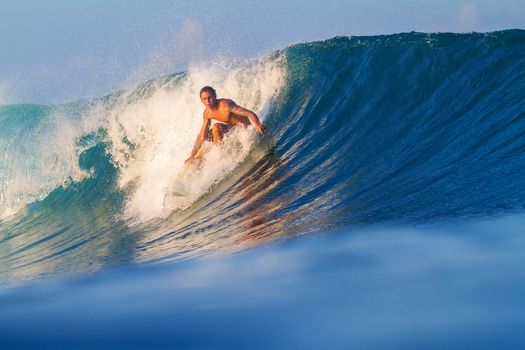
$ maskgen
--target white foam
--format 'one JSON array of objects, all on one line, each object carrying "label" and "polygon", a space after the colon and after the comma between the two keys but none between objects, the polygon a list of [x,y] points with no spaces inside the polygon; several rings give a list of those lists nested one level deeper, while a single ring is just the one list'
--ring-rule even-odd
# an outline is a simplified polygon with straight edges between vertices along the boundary
[{"label": "white foam", "polygon": [[13,214],[29,203],[45,198],[53,189],[74,181],[80,181],[90,174],[79,168],[79,155],[90,145],[79,145],[78,139],[102,127],[107,130],[111,156],[119,171],[118,186],[128,193],[125,217],[137,219],[141,222],[168,215],[173,211],[187,208],[231,172],[249,153],[256,139],[253,127],[243,128],[233,131],[220,148],[214,148],[206,156],[203,167],[186,184],[190,190],[190,195],[184,198],[172,198],[166,194],[190,153],[202,123],[203,106],[200,101],[198,94],[202,86],[210,85],[216,88],[219,96],[232,99],[238,104],[256,112],[263,121],[267,110],[282,86],[285,74],[283,60],[275,57],[266,57],[256,61],[252,61],[239,65],[234,65],[224,62],[203,63],[190,68],[185,77],[174,84],[159,79],[157,84],[148,91],[147,97],[133,97],[137,91],[131,90],[123,93],[115,104],[108,108],[103,102],[85,111],[81,117],[56,111],[38,121],[36,125],[25,125],[11,135],[12,139],[0,139],[0,218]]},{"label": "white foam", "polygon": [[43,199],[54,189],[58,187],[74,181],[79,181],[90,174],[79,167],[79,156],[86,148],[79,145],[77,141],[82,136],[92,132],[98,123],[91,118],[76,119],[56,110],[34,121],[28,121],[34,124],[25,123],[22,119],[14,116],[18,123],[11,126],[9,130],[0,141],[0,218],[5,218],[16,213],[27,204]]},{"label": "white foam", "polygon": [[189,156],[202,123],[202,113],[204,108],[199,99],[198,94],[202,86],[211,85],[217,90],[218,96],[232,99],[238,104],[254,111],[264,120],[266,112],[273,99],[278,93],[283,83],[285,71],[282,60],[272,57],[267,57],[255,62],[248,62],[240,66],[232,67],[224,62],[218,62],[198,65],[190,68],[185,79],[173,88],[159,86],[149,97],[132,104],[126,102],[128,96],[121,97],[122,103],[112,110],[108,119],[108,136],[112,144],[111,153],[120,170],[119,187],[130,191],[125,214],[128,218],[133,217],[142,222],[157,217],[164,217],[174,210],[187,208],[210,189],[213,185],[225,177],[248,155],[256,137],[253,128],[236,128],[225,141],[223,146],[214,148],[207,154],[202,168],[186,182],[191,194],[183,198],[167,198],[167,193],[183,167],[185,159]]}]

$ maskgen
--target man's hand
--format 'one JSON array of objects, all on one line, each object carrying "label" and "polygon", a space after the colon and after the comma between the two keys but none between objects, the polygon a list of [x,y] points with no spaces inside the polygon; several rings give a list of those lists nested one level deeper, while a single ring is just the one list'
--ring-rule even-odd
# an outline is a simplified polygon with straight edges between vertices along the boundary
[{"label": "man's hand", "polygon": [[260,133],[263,133],[265,129],[265,127],[261,124],[255,126],[256,130]]}]

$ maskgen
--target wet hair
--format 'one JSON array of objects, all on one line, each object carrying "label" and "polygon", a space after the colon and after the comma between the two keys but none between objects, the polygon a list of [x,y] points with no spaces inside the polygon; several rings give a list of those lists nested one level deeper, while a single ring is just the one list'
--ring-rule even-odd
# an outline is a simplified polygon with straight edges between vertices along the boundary
[{"label": "wet hair", "polygon": [[209,86],[204,86],[200,91],[199,96],[201,96],[204,92],[208,92],[212,94],[215,98],[217,95],[215,89]]}]

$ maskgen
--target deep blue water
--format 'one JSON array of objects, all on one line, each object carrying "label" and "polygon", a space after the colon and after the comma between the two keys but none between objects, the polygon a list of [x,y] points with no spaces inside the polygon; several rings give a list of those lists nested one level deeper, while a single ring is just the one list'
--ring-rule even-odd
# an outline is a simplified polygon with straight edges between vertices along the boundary
[{"label": "deep blue water", "polygon": [[[338,38],[293,46],[233,67],[227,65],[211,70],[200,67],[147,82],[133,90],[118,92],[100,99],[57,106],[17,105],[0,106],[0,299],[0,344],[10,347],[65,348],[221,348],[306,348],[522,348],[525,344],[524,214],[525,202],[525,30],[512,30],[490,33],[450,34],[411,33],[385,36]],[[193,194],[185,199],[171,197],[168,187],[158,185],[178,179],[180,165],[192,146],[202,109],[194,92],[207,80],[237,102],[257,111],[268,129],[263,138],[242,132],[231,137],[246,153],[228,151],[228,144],[217,150],[221,162],[212,159],[183,184]]]}]

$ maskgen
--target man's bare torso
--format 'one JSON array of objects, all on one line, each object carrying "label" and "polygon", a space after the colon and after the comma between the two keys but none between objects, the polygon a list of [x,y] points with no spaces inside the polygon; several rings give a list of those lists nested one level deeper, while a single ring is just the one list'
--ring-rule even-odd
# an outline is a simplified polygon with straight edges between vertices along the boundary
[{"label": "man's bare torso", "polygon": [[213,124],[212,131],[213,143],[219,144],[225,132],[229,132],[223,128],[223,123],[232,126],[241,125],[246,126],[253,124],[257,132],[261,133],[264,131],[264,127],[255,113],[243,107],[236,105],[232,100],[226,99],[217,99],[215,90],[209,86],[205,86],[198,95],[205,107],[203,114],[203,123],[200,131],[197,137],[192,151],[185,164],[190,164],[195,158],[202,144],[206,139],[209,134],[212,119],[220,123]]},{"label": "man's bare torso", "polygon": [[240,115],[230,112],[228,106],[235,103],[231,100],[227,99],[218,99],[216,108],[206,108],[204,112],[204,117],[208,119],[212,119],[222,123],[234,126],[241,124],[245,126],[250,125],[250,121],[248,117]]}]

